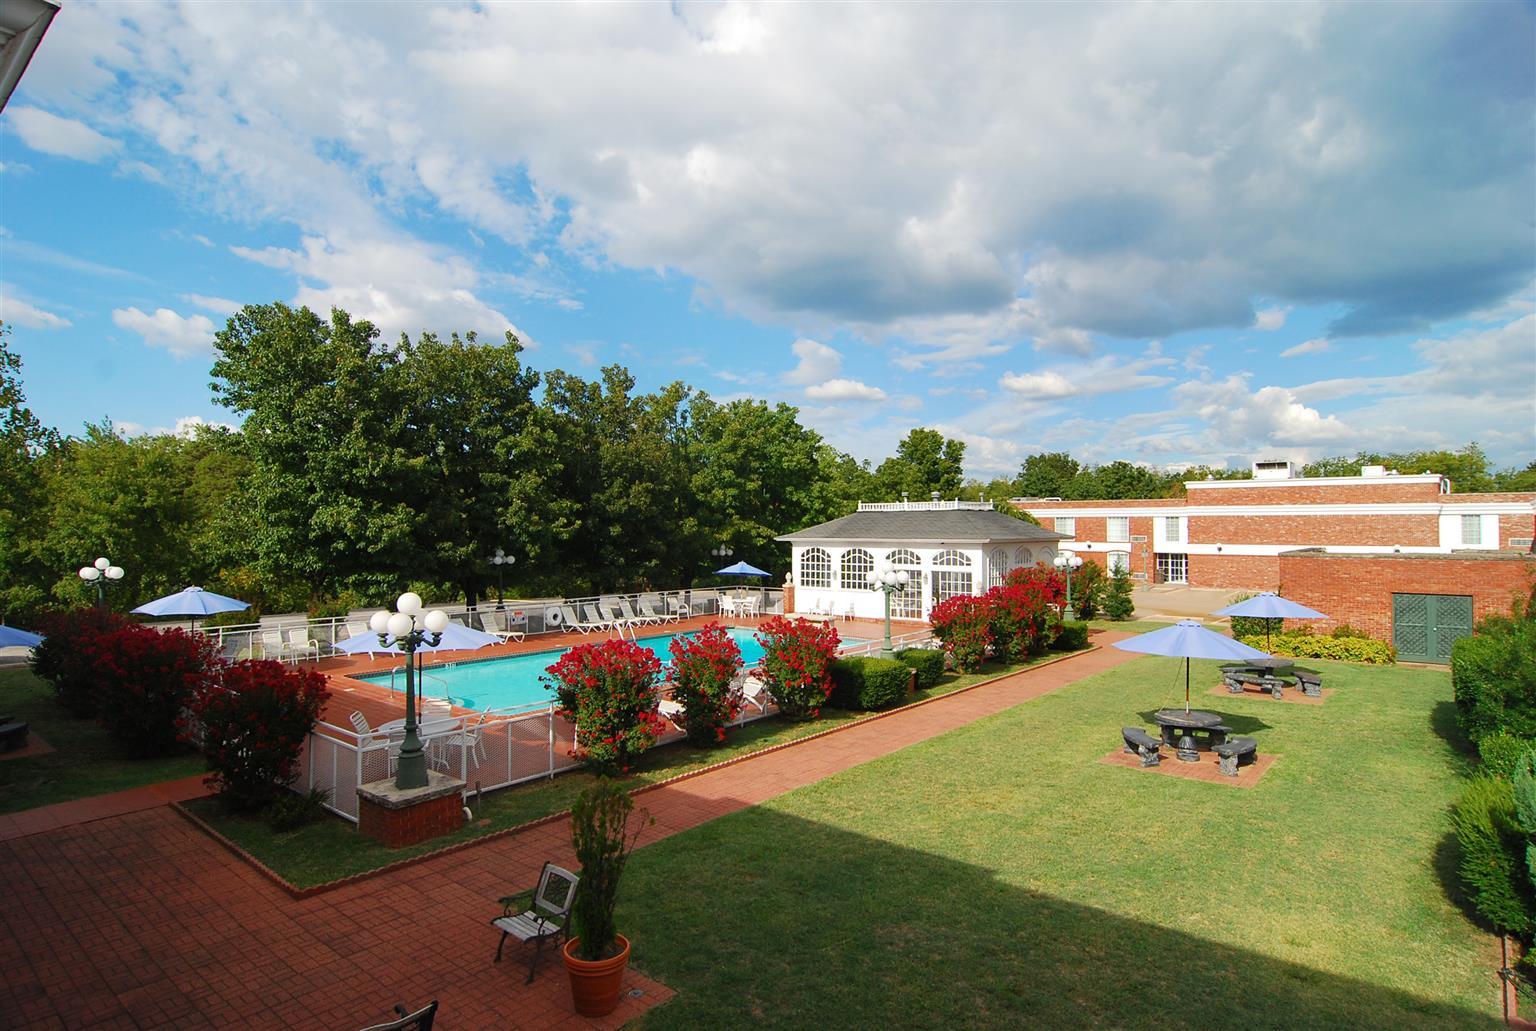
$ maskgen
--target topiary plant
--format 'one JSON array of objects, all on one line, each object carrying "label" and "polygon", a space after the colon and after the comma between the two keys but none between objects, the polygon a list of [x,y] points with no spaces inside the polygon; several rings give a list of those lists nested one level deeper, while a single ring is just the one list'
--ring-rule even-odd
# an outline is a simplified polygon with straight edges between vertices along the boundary
[{"label": "topiary plant", "polygon": [[594,962],[612,957],[622,951],[617,941],[614,914],[620,879],[642,829],[654,821],[642,810],[642,826],[630,833],[628,827],[634,805],[633,798],[617,783],[603,776],[580,794],[571,807],[572,843],[580,869],[580,878],[572,910],[572,924],[578,941],[574,951],[580,959]]}]

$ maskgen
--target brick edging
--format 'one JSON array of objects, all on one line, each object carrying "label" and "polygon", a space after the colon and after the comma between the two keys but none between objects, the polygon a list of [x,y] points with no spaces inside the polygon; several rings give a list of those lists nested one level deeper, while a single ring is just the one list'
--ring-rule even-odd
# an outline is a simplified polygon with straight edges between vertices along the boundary
[{"label": "brick edging", "polygon": [[[188,822],[224,847],[294,899],[306,899],[472,847],[476,847],[548,824],[569,819],[570,810],[564,810],[344,877],[303,888],[294,885],[180,803],[172,801],[168,804]],[[1102,650],[1103,645],[1091,644],[1087,648],[1051,657],[1018,670],[1009,671],[945,693],[880,712],[869,714],[841,725],[695,769],[663,780],[641,786],[629,792],[632,798],[753,759],[843,732],[973,691],[1006,679]]]}]

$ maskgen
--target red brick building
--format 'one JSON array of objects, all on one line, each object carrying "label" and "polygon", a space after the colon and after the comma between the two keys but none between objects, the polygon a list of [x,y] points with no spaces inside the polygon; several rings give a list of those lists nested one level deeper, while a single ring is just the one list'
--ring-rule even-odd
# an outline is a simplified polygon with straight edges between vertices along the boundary
[{"label": "red brick building", "polygon": [[1536,531],[1536,493],[1450,494],[1448,479],[1436,473],[1405,475],[1372,466],[1356,477],[1298,477],[1290,462],[1255,462],[1253,480],[1188,481],[1185,498],[1101,501],[1019,498],[1011,502],[1035,516],[1045,527],[1069,536],[1060,546],[1112,569],[1123,564],[1138,581],[1272,591],[1282,584],[1280,555],[1286,551],[1320,548],[1332,555],[1381,553],[1447,555],[1455,551],[1531,551]]}]

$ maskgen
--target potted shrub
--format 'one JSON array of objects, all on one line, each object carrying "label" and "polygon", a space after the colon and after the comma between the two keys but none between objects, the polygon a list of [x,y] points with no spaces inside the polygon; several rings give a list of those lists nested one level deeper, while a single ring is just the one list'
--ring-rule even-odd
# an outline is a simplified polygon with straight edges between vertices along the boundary
[{"label": "potted shrub", "polygon": [[652,820],[643,813],[640,826],[630,833],[629,822],[635,802],[617,782],[603,777],[581,793],[571,808],[572,843],[581,872],[571,915],[572,934],[562,948],[576,1013],[590,1017],[605,1016],[617,1007],[623,977],[630,951],[630,941],[615,930],[614,913],[620,878],[642,828]]}]

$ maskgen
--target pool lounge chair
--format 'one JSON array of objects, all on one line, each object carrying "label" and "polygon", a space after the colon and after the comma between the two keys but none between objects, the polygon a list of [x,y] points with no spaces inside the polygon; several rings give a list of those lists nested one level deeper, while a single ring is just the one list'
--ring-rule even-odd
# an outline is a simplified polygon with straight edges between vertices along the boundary
[{"label": "pool lounge chair", "polygon": [[766,706],[772,699],[765,682],[758,678],[743,674],[741,678],[740,688],[743,700],[758,709],[760,713],[766,714]]},{"label": "pool lounge chair", "polygon": [[582,620],[578,621],[577,628],[583,633],[599,632],[610,629],[616,628],[617,624],[611,619],[604,618],[599,606],[594,603],[588,603],[581,606]]},{"label": "pool lounge chair", "polygon": [[678,730],[686,733],[686,727],[684,721],[685,708],[681,703],[671,699],[663,699],[658,702],[657,709],[658,714],[667,720]]},{"label": "pool lounge chair", "polygon": [[511,641],[522,642],[526,637],[526,621],[519,623],[513,623],[504,610],[490,612],[485,619],[486,629],[504,643]]},{"label": "pool lounge chair", "polygon": [[635,625],[647,625],[658,621],[653,617],[636,612],[627,598],[620,598],[619,609],[624,619]]}]

